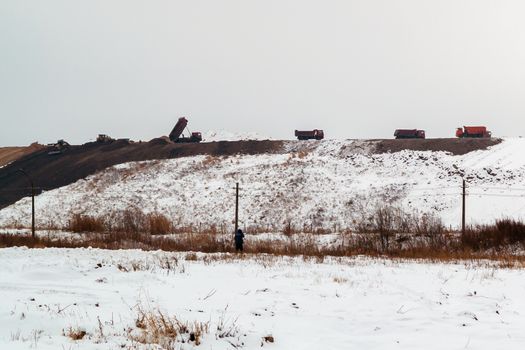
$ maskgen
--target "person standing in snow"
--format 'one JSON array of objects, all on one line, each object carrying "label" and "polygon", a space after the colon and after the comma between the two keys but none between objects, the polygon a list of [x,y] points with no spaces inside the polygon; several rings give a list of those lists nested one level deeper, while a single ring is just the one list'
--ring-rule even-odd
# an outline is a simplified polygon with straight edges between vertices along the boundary
[{"label": "person standing in snow", "polygon": [[243,244],[245,235],[241,229],[238,229],[234,236],[235,244],[235,248],[237,252],[242,252],[243,250]]}]

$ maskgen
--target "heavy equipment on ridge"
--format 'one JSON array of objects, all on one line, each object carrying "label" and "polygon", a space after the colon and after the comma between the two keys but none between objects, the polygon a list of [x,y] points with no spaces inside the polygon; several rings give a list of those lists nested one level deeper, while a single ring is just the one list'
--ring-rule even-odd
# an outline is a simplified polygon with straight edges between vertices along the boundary
[{"label": "heavy equipment on ridge", "polygon": [[97,137],[96,142],[101,143],[110,143],[114,141],[114,139],[108,135],[104,134],[99,134]]},{"label": "heavy equipment on ridge", "polygon": [[62,139],[60,139],[55,143],[51,143],[47,145],[51,149],[48,151],[48,155],[56,155],[61,154],[65,151],[70,148],[70,144],[66,141]]},{"label": "heavy equipment on ridge", "polygon": [[487,130],[488,129],[484,126],[465,126],[462,128],[457,128],[456,133],[456,137],[461,138],[490,138],[491,136],[491,132]]},{"label": "heavy equipment on ridge", "polygon": [[187,126],[188,120],[184,117],[180,117],[177,122],[173,129],[169,135],[169,139],[173,142],[180,143],[197,143],[202,141],[202,136],[200,132],[193,132],[189,133],[189,136],[185,137],[183,133]]},{"label": "heavy equipment on ridge", "polygon": [[298,140],[310,140],[308,139],[322,140],[324,137],[324,130],[315,129],[313,130],[303,131],[295,130],[295,136],[296,136]]},{"label": "heavy equipment on ridge", "polygon": [[396,129],[394,133],[394,137],[397,139],[425,139],[425,132],[424,130],[412,129]]}]

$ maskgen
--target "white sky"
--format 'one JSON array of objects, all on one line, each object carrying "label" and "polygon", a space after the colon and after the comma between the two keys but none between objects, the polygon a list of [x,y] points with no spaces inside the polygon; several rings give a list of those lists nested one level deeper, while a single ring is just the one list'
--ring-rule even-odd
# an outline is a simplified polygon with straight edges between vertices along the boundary
[{"label": "white sky", "polygon": [[76,144],[92,140],[99,133],[145,140],[168,134],[179,115],[189,117],[191,131],[226,130],[235,132],[252,131],[275,138],[292,138],[294,129],[324,128],[327,138],[390,138],[397,127],[426,129],[428,137],[452,137],[456,127],[466,124],[487,124],[495,136],[525,134],[525,2],[521,0],[340,0],[283,0],[137,1],[133,0],[45,1],[0,0],[0,145],[23,145],[37,140],[44,143],[63,138]]}]

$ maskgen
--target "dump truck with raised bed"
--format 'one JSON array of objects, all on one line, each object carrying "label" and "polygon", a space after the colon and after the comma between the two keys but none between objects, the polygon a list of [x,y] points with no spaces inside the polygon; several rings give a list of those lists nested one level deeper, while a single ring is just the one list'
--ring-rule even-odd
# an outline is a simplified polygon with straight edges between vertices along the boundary
[{"label": "dump truck with raised bed", "polygon": [[394,133],[394,137],[397,139],[425,139],[425,132],[424,130],[414,129],[396,129]]},{"label": "dump truck with raised bed", "polygon": [[490,138],[491,136],[491,132],[487,130],[488,129],[484,126],[465,126],[462,128],[457,128],[456,133],[456,137],[461,138]]},{"label": "dump truck with raised bed", "polygon": [[296,136],[298,140],[308,140],[310,139],[321,140],[324,138],[324,134],[323,130],[315,129],[313,130],[303,131],[295,130],[295,138]]},{"label": "dump truck with raised bed", "polygon": [[200,132],[193,132],[189,133],[189,136],[185,137],[183,133],[187,126],[188,120],[184,117],[180,117],[177,122],[173,129],[169,135],[169,139],[173,142],[180,143],[197,143],[202,141],[202,136]]}]

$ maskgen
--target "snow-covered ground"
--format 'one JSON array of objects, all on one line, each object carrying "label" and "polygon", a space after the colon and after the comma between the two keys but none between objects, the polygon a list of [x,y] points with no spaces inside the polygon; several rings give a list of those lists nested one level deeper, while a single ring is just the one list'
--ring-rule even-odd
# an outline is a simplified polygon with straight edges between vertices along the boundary
[{"label": "snow-covered ground", "polygon": [[236,133],[224,130],[220,130],[216,131],[208,131],[203,133],[203,142],[226,141],[230,141],[251,140],[270,140],[271,138],[262,135],[255,132],[250,132]]},{"label": "snow-covered ground", "polygon": [[[187,341],[188,335],[179,336],[174,349],[252,349],[259,348],[282,349],[522,349],[525,339],[523,331],[525,324],[525,281],[522,270],[510,270],[480,265],[410,263],[362,258],[326,260],[322,263],[295,258],[260,257],[237,260],[212,260],[219,255],[193,255],[136,251],[108,251],[92,249],[39,249],[9,248],[0,250],[0,300],[0,349],[147,349],[130,338],[141,333],[136,324],[138,309],[159,311],[182,322],[207,322],[209,331],[203,335],[199,346]],[[74,341],[68,335],[70,329],[87,332],[82,340]],[[265,342],[262,337],[273,336],[274,343]],[[224,336],[224,331],[231,329],[230,336]]]},{"label": "snow-covered ground", "polygon": [[[240,182],[240,219],[242,227],[257,227],[268,232],[281,230],[290,223],[296,230],[321,227],[331,231],[352,227],[369,215],[379,205],[390,204],[403,207],[407,212],[433,213],[441,217],[446,225],[458,227],[461,219],[461,192],[462,174],[467,180],[467,224],[488,223],[503,217],[525,218],[525,138],[509,138],[491,148],[457,156],[444,152],[420,151],[403,151],[394,153],[374,154],[369,142],[354,140],[331,140],[307,142],[285,141],[283,152],[274,154],[242,155],[223,157],[199,156],[159,161],[136,162],[117,165],[65,187],[43,193],[36,198],[37,225],[64,226],[74,212],[102,217],[118,210],[134,208],[147,212],[160,212],[170,217],[177,226],[230,227],[234,214],[234,188],[236,182]],[[0,211],[0,226],[30,225],[30,198],[26,198]]]}]

